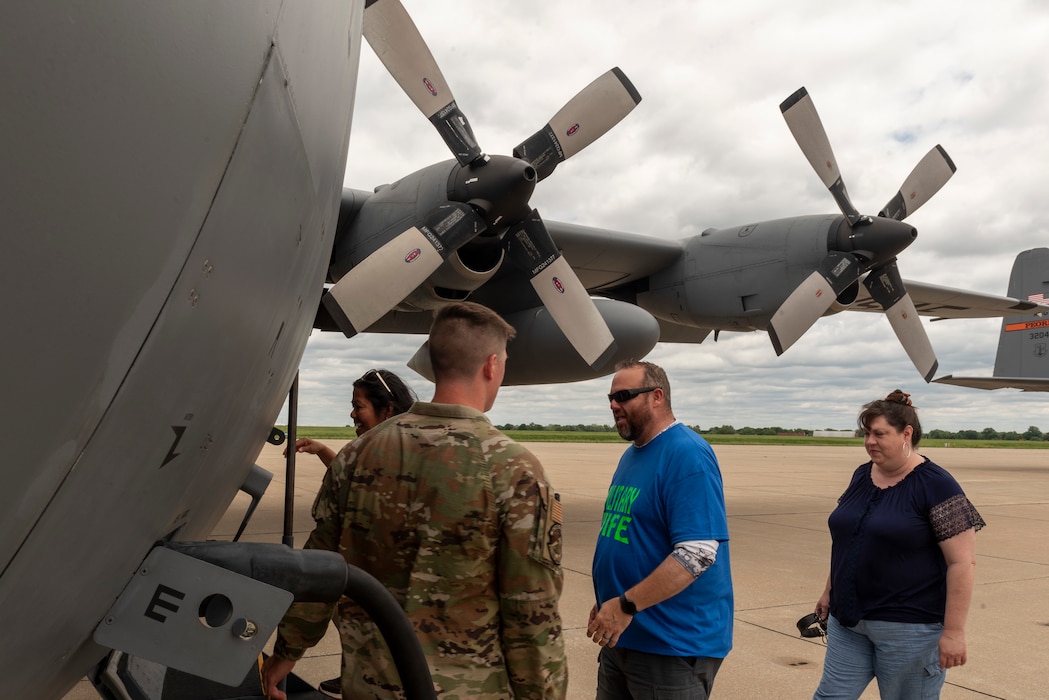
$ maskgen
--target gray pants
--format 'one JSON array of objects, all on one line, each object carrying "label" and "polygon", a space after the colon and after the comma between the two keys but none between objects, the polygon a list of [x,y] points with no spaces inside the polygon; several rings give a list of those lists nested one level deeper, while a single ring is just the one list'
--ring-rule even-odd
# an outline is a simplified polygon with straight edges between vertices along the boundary
[{"label": "gray pants", "polygon": [[597,700],[708,700],[717,670],[723,662],[722,658],[665,656],[616,647],[603,647],[599,656]]}]

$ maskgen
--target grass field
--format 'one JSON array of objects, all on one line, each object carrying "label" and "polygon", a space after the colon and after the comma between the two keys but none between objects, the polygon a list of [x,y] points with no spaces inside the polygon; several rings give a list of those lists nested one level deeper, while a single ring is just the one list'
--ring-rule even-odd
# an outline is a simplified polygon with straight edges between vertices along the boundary
[{"label": "grass field", "polygon": [[[822,445],[843,446],[863,446],[862,438],[825,438],[798,436],[778,436],[703,434],[711,445],[741,445],[818,446]],[[521,442],[623,442],[616,432],[534,431],[512,431],[505,431],[512,438]],[[924,440],[922,445],[939,447],[978,448],[1049,449],[1049,442],[1041,441],[979,440],[951,440],[946,442],[938,440]],[[356,430],[352,427],[298,426],[298,437],[309,437],[317,439],[350,441],[356,437]],[[285,430],[287,426],[278,426]]]}]

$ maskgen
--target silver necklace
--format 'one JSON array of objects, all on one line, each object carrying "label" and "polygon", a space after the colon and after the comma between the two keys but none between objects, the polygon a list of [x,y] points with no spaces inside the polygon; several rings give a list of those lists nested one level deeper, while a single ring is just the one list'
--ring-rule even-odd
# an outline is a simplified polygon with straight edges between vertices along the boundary
[{"label": "silver necklace", "polygon": [[657,433],[644,443],[640,445],[635,444],[635,447],[639,449],[644,447],[669,429],[680,422],[676,419],[673,421]]}]

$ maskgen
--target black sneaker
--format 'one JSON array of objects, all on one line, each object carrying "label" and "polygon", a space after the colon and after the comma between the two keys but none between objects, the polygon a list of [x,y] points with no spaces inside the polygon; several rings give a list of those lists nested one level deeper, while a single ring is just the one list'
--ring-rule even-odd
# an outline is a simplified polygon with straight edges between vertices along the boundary
[{"label": "black sneaker", "polygon": [[318,687],[321,692],[330,697],[338,699],[342,697],[341,692],[341,677],[331,679],[321,682]]}]

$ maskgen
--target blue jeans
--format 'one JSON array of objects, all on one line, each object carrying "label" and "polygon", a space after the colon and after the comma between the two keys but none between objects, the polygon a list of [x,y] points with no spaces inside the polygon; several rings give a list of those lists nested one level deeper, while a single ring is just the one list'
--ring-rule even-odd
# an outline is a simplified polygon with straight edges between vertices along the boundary
[{"label": "blue jeans", "polygon": [[854,627],[846,628],[832,616],[828,620],[828,638],[823,675],[813,700],[856,700],[872,679],[876,677],[882,700],[938,700],[946,675],[945,669],[940,668],[938,642],[943,629],[942,624],[919,624],[862,620]]},{"label": "blue jeans", "polygon": [[598,700],[708,700],[716,673],[724,660],[719,658],[665,656],[617,647],[602,647],[599,656],[598,684],[596,696]]}]

